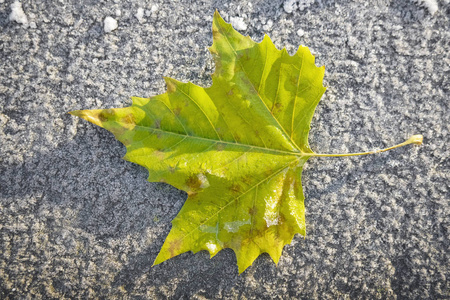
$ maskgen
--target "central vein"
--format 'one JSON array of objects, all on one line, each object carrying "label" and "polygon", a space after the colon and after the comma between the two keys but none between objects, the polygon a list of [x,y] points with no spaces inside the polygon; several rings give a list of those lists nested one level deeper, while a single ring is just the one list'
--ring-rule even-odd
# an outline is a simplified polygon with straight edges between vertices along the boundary
[{"label": "central vein", "polygon": [[151,132],[177,136],[185,138],[185,140],[189,140],[206,141],[210,143],[231,145],[247,149],[251,151],[252,150],[267,153],[281,154],[295,156],[299,157],[308,156],[314,156],[314,153],[308,153],[287,151],[269,148],[262,147],[253,145],[245,144],[234,142],[230,142],[222,140],[216,140],[202,137],[194,136],[186,134],[173,132],[155,128],[136,125],[135,127],[148,131],[153,131]]}]

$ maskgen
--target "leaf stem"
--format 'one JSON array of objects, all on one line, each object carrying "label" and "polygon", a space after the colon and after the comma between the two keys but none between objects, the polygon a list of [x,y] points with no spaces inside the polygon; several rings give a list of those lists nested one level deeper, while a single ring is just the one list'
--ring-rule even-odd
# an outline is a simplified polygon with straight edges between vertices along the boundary
[{"label": "leaf stem", "polygon": [[423,139],[423,135],[414,135],[409,138],[409,139],[402,143],[383,149],[375,150],[366,152],[356,153],[333,154],[315,154],[317,153],[305,154],[309,156],[324,157],[339,157],[356,156],[374,154],[391,150],[397,148],[405,146],[410,144],[414,144],[418,145],[422,144]]}]

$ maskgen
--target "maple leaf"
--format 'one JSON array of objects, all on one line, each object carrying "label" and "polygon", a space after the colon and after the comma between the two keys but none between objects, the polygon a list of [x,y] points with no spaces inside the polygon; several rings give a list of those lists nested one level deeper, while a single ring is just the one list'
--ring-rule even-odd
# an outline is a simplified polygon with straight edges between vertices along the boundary
[{"label": "maple leaf", "polygon": [[[301,179],[303,164],[312,156],[343,156],[368,154],[373,152],[349,154],[316,154],[308,146],[308,135],[313,113],[325,89],[322,84],[325,68],[315,66],[315,59],[307,47],[300,46],[294,55],[289,55],[285,49],[278,50],[267,35],[260,44],[237,32],[215,12],[213,20],[213,44],[209,49],[215,60],[216,70],[212,77],[213,85],[207,88],[165,77],[168,92],[149,98],[132,97],[132,106],[124,108],[73,111],[72,113],[110,131],[126,146],[127,152],[124,159],[146,167],[149,171],[148,180],[152,182],[165,182],[187,192],[188,197],[180,212],[172,222],[172,228],[155,260],[155,265],[184,252],[207,250],[212,257],[224,248],[232,248],[236,254],[240,274],[262,253],[268,253],[276,264],[279,260],[284,246],[290,242],[295,234],[305,235],[305,210]],[[414,136],[407,141],[392,148],[412,143],[421,143],[421,136]]]}]

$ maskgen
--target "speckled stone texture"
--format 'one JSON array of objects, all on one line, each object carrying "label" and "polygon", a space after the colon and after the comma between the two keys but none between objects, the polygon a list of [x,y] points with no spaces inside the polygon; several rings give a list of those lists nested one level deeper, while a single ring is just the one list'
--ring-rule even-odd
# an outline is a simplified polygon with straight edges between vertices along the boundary
[{"label": "speckled stone texture", "polygon": [[[449,151],[450,5],[442,0],[435,15],[416,3],[408,1],[317,1],[301,11],[296,4],[290,14],[283,9],[283,1],[65,1],[23,0],[23,9],[29,21],[24,25],[8,21],[12,1],[0,1],[0,299],[84,299],[97,297],[115,299],[203,299],[207,298],[256,299],[281,298],[332,299],[450,299],[449,229],[450,169]],[[152,268],[152,263],[186,197],[185,193],[163,183],[148,183],[146,169],[122,160],[125,149],[110,133],[66,113],[71,110],[129,106],[132,95],[145,97],[165,92],[163,75],[208,86],[215,66],[206,48],[212,43],[211,22],[216,7],[227,21],[234,17],[244,32],[259,42],[267,32],[279,48],[286,47],[292,54],[300,44],[309,46],[317,57],[317,65],[326,65],[325,84],[328,88],[313,118],[310,145],[318,153],[357,152],[394,145],[414,134],[424,134],[424,143],[366,157],[340,158],[313,158],[308,161],[303,174],[307,211],[307,238],[298,236],[287,246],[277,267],[266,254],[260,257],[239,277],[233,251],[226,249],[210,260],[207,252],[186,253]],[[104,30],[104,20],[108,15],[118,21],[118,28],[107,34]]]}]

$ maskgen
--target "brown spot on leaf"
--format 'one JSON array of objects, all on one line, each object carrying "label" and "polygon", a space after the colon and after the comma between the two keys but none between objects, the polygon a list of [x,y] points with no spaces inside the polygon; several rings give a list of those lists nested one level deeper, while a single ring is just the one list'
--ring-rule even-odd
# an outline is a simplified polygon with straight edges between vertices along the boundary
[{"label": "brown spot on leaf", "polygon": [[156,129],[160,129],[161,121],[162,120],[158,119],[156,121],[155,119],[154,126]]},{"label": "brown spot on leaf", "polygon": [[164,160],[165,156],[164,152],[157,150],[156,149],[153,153],[158,159],[163,160]]},{"label": "brown spot on leaf", "polygon": [[232,96],[234,93],[232,89],[231,89],[225,94],[228,96]]},{"label": "brown spot on leaf", "polygon": [[130,113],[131,114],[129,114],[123,118],[122,118],[121,122],[127,124],[136,124],[134,115]]},{"label": "brown spot on leaf", "polygon": [[290,79],[291,83],[296,86],[297,84],[298,78],[296,76],[292,76]]},{"label": "brown spot on leaf", "polygon": [[98,115],[98,119],[101,121],[99,122],[105,122],[109,120],[113,117],[115,113],[113,109],[104,109],[106,110],[102,110]]},{"label": "brown spot on leaf", "polygon": [[271,169],[267,170],[263,173],[267,176],[269,176],[273,174],[273,170]]},{"label": "brown spot on leaf", "polygon": [[202,183],[202,182],[197,175],[193,175],[189,177],[188,177],[185,182],[188,187],[192,190],[194,190],[194,191],[199,189]]},{"label": "brown spot on leaf", "polygon": [[274,244],[279,245],[281,242],[280,237],[280,233],[277,229],[277,231],[273,232],[273,240]]},{"label": "brown spot on leaf", "polygon": [[110,120],[114,118],[115,113],[114,109],[106,109],[102,110],[98,116],[98,117],[101,122],[105,122]]},{"label": "brown spot on leaf", "polygon": [[257,208],[253,206],[253,207],[250,208],[248,212],[249,212],[249,214],[253,216],[257,214]]},{"label": "brown spot on leaf", "polygon": [[181,239],[177,239],[169,242],[168,250],[170,253],[172,258],[178,254],[177,251],[181,248],[182,242],[182,240]]},{"label": "brown spot on leaf", "polygon": [[216,146],[216,150],[219,151],[223,151],[225,149],[226,145],[222,143],[218,143]]},{"label": "brown spot on leaf", "polygon": [[242,177],[241,181],[242,179],[242,183],[243,182],[248,185],[250,185],[252,182],[252,176],[248,175],[244,175],[246,176]]},{"label": "brown spot on leaf", "polygon": [[107,117],[105,115],[103,111],[102,112],[98,114],[98,120],[102,123],[107,121]]},{"label": "brown spot on leaf", "polygon": [[232,191],[234,193],[239,193],[241,190],[241,186],[235,183],[233,184],[229,187],[230,191]]},{"label": "brown spot on leaf", "polygon": [[181,111],[181,108],[180,107],[176,107],[173,111],[176,116],[179,116]]},{"label": "brown spot on leaf", "polygon": [[279,102],[277,102],[276,104],[275,102],[273,109],[273,113],[277,113],[281,111],[283,108],[283,104]]},{"label": "brown spot on leaf", "polygon": [[221,36],[219,30],[218,30],[214,28],[212,32],[213,38],[215,40],[219,39]]}]

